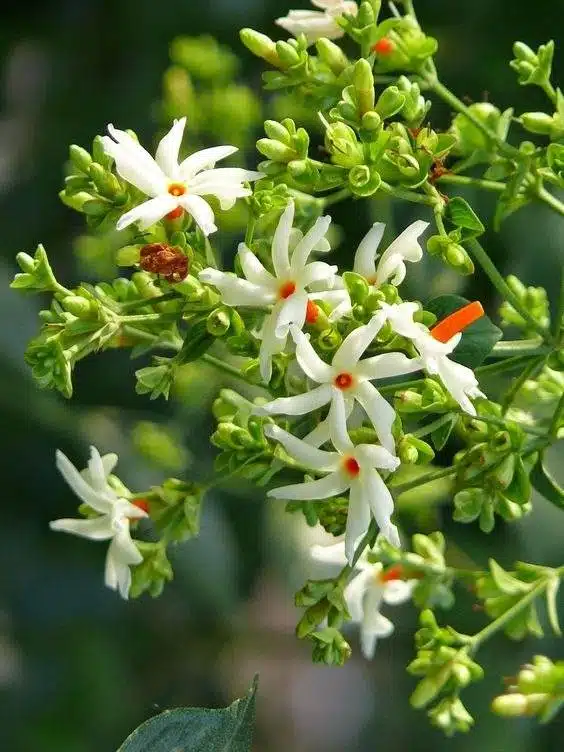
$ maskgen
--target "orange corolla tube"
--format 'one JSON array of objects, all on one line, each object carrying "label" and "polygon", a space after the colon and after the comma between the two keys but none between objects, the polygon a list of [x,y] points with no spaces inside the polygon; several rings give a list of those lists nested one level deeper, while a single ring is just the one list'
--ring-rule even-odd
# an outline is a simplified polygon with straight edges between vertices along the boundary
[{"label": "orange corolla tube", "polygon": [[431,335],[437,340],[443,343],[448,342],[452,337],[461,332],[484,315],[484,309],[479,301],[475,301],[465,306],[451,314],[436,325],[430,331]]}]

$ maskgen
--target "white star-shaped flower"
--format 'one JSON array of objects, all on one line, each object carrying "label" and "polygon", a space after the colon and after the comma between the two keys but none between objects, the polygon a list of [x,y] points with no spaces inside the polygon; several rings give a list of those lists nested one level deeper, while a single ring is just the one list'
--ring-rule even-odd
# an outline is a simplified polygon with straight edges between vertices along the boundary
[{"label": "white star-shaped flower", "polygon": [[[367,280],[370,285],[376,288],[389,281],[394,285],[399,286],[407,274],[406,261],[413,263],[419,262],[424,254],[418,239],[430,224],[419,219],[410,225],[396,238],[392,242],[384,252],[378,258],[378,249],[385,230],[385,224],[376,222],[360,243],[356,252],[354,260],[353,271]],[[352,306],[350,298],[342,280],[339,276],[336,281],[335,288],[339,288],[323,294],[319,299],[323,300],[331,305],[333,309],[329,317],[330,321],[335,321],[350,312]]]},{"label": "white star-shaped flower", "polygon": [[[319,261],[307,262],[313,250],[327,250],[325,237],[331,221],[329,216],[319,218],[304,237],[293,228],[294,203],[290,202],[281,216],[272,241],[272,258],[274,274],[268,271],[257,257],[244,243],[239,246],[238,255],[245,279],[211,268],[204,269],[199,276],[200,280],[216,287],[221,294],[223,303],[229,306],[241,307],[272,308],[262,327],[259,358],[261,377],[268,382],[272,374],[272,356],[285,348],[290,326],[303,327],[308,317],[317,315],[317,307],[311,302],[321,294],[307,289],[322,283],[331,288],[338,267]],[[297,241],[290,255],[291,245]]]},{"label": "white star-shaped flower", "polygon": [[108,128],[111,138],[105,135],[103,142],[106,153],[114,159],[118,175],[151,198],[120,217],[116,229],[121,230],[136,222],[142,230],[167,216],[176,217],[185,211],[190,214],[206,236],[217,230],[213,210],[202,196],[212,195],[219,199],[222,210],[230,209],[238,198],[249,196],[252,192],[242,183],[262,179],[263,173],[236,168],[214,169],[215,163],[231,155],[239,149],[233,146],[219,146],[195,152],[179,163],[179,152],[186,122],[186,117],[175,121],[171,129],[160,142],[154,158],[129,134],[109,124]]},{"label": "white star-shaped flower", "polygon": [[[410,599],[417,580],[403,580],[401,567],[393,566],[385,570],[381,563],[369,563],[366,550],[361,556],[355,566],[357,573],[347,586],[344,594],[352,622],[360,624],[360,636],[362,652],[367,659],[373,659],[378,638],[389,637],[394,631],[394,624],[380,612],[383,604],[398,605]],[[343,542],[328,546],[313,546],[310,553],[314,559],[321,562],[342,567],[347,564]]]},{"label": "white star-shaped flower", "polygon": [[373,341],[385,321],[385,314],[377,313],[368,324],[357,328],[347,336],[335,354],[330,365],[320,359],[304,333],[295,326],[290,329],[296,345],[296,358],[304,373],[319,386],[299,395],[278,399],[256,408],[255,413],[270,415],[302,415],[316,410],[331,402],[331,406],[327,420],[328,433],[333,442],[346,428],[346,414],[350,413],[354,400],[360,404],[370,419],[381,443],[392,454],[395,450],[392,428],[396,413],[393,408],[381,395],[371,381],[408,374],[421,369],[421,362],[417,359],[409,359],[405,354],[397,352],[386,353],[361,360],[361,356]]},{"label": "white star-shaped flower", "polygon": [[323,37],[329,39],[336,39],[345,35],[343,30],[335,20],[344,14],[356,15],[358,11],[357,3],[351,0],[310,0],[313,6],[322,10],[319,11],[301,10],[290,10],[287,16],[276,19],[276,23],[295,37],[304,34],[310,44]]},{"label": "white star-shaped flower", "polygon": [[142,563],[142,556],[130,535],[130,521],[148,516],[146,512],[126,499],[120,497],[108,483],[108,479],[118,460],[117,454],[108,454],[101,457],[96,447],[91,447],[91,456],[86,469],[80,473],[63,453],[58,450],[56,454],[56,464],[64,479],[81,501],[100,515],[86,519],[60,519],[49,523],[52,530],[65,532],[94,540],[110,540],[105,567],[105,586],[118,591],[127,600],[131,583],[130,567]]},{"label": "white star-shaped flower", "polygon": [[447,390],[465,412],[471,415],[476,416],[476,410],[470,399],[485,396],[481,391],[473,370],[448,358],[460,341],[463,333],[457,333],[446,342],[442,342],[433,337],[429,329],[422,324],[414,321],[413,316],[420,309],[416,303],[403,303],[394,305],[382,304],[382,310],[393,328],[398,334],[411,340],[420,355],[424,368],[428,374],[439,377]]},{"label": "white star-shaped flower", "polygon": [[[289,455],[302,466],[327,475],[319,480],[277,488],[268,492],[269,497],[290,500],[323,500],[350,491],[345,538],[346,559],[352,560],[357,540],[366,533],[373,515],[382,533],[394,546],[400,547],[399,533],[391,518],[394,508],[392,495],[377,471],[377,468],[394,472],[401,462],[382,446],[367,444],[354,446],[345,428],[335,439],[334,444],[337,451],[331,452],[321,450],[274,425],[267,425],[264,430],[267,436],[281,443]],[[345,426],[344,403],[339,401],[335,410],[339,415],[339,426]]]}]

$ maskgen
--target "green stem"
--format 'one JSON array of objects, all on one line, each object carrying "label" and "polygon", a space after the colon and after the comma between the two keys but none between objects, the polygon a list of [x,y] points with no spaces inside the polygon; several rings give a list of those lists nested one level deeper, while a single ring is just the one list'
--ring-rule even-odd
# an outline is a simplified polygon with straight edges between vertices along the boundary
[{"label": "green stem", "polygon": [[[532,435],[542,437],[546,437],[546,430],[517,421],[510,421],[508,422],[513,423],[516,425],[523,431]],[[507,429],[508,421],[501,418],[496,418],[492,416],[488,416],[478,415],[474,420],[500,427],[501,428]]]},{"label": "green stem", "polygon": [[471,238],[467,244],[475,258],[494,286],[502,296],[506,300],[513,306],[530,325],[533,329],[539,333],[545,341],[550,341],[550,333],[532,317],[527,309],[521,302],[518,296],[513,292],[488,255],[476,238]]},{"label": "green stem", "polygon": [[560,336],[561,330],[564,325],[564,267],[561,270],[559,294],[555,317],[553,323],[553,336],[558,340]]},{"label": "green stem", "polygon": [[540,337],[520,340],[504,340],[497,343],[490,354],[490,357],[505,358],[520,355],[527,355],[532,356],[550,353],[550,348],[542,345],[543,341]]},{"label": "green stem", "polygon": [[521,373],[513,382],[504,397],[502,403],[502,412],[505,414],[513,402],[519,392],[527,380],[532,377],[538,368],[541,367],[545,360],[546,356],[545,355],[533,359]]},{"label": "green stem", "polygon": [[488,375],[500,373],[517,368],[519,368],[529,363],[531,359],[531,355],[524,355],[508,358],[504,360],[498,360],[497,362],[483,366],[478,367],[475,371],[476,374],[484,375]]},{"label": "green stem", "polygon": [[238,368],[208,353],[204,353],[201,357],[202,360],[217,369],[235,378],[253,386],[260,386],[244,376]]},{"label": "green stem", "polygon": [[252,215],[251,215],[248,222],[246,230],[245,239],[245,245],[249,246],[253,239],[256,222],[256,218]]},{"label": "green stem", "polygon": [[448,413],[414,431],[410,434],[416,438],[421,438],[433,432],[447,423],[451,421],[452,417],[452,413]]},{"label": "green stem", "polygon": [[485,190],[501,193],[506,189],[506,185],[502,182],[447,173],[439,178],[437,182],[440,183],[467,186],[478,188]]},{"label": "green stem", "polygon": [[318,200],[322,203],[323,208],[325,209],[346,199],[351,196],[351,192],[349,188],[345,188]]},{"label": "green stem", "polygon": [[541,580],[534,586],[516,603],[504,613],[473,636],[469,647],[473,651],[477,650],[479,646],[509,622],[526,607],[530,605],[535,599],[545,591],[552,579],[549,577]]},{"label": "green stem", "polygon": [[548,206],[563,217],[564,215],[564,203],[558,199],[552,194],[543,187],[539,186],[536,196]]},{"label": "green stem", "polygon": [[181,294],[174,292],[169,292],[153,298],[133,301],[128,303],[122,303],[120,306],[120,312],[125,313],[131,310],[148,306],[152,306],[172,300],[182,298]]},{"label": "green stem", "polygon": [[555,106],[557,103],[558,98],[556,89],[552,85],[550,81],[546,80],[541,85],[541,87],[546,94]]},{"label": "green stem", "polygon": [[406,483],[395,486],[391,486],[390,489],[396,498],[402,494],[420,486],[425,485],[450,476],[456,473],[457,471],[455,467],[450,467],[448,468],[444,468],[420,477]]},{"label": "green stem", "polygon": [[501,153],[507,156],[521,159],[522,156],[518,149],[508,144],[504,141],[492,130],[469,110],[468,106],[435,77],[429,78],[429,86],[432,91],[456,111],[462,114],[477,128],[488,137],[493,144],[497,145]]},{"label": "green stem", "polygon": [[556,439],[557,437],[560,422],[564,414],[564,391],[561,396],[554,414],[549,430],[549,437]]},{"label": "green stem", "polygon": [[396,198],[415,203],[424,204],[428,206],[435,206],[435,200],[428,196],[406,189],[394,186],[382,181],[380,185],[380,190],[385,193]]}]

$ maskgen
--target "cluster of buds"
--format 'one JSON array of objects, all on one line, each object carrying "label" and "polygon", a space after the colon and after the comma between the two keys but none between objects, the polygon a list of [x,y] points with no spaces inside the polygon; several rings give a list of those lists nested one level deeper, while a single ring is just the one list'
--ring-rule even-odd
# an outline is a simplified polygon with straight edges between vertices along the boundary
[{"label": "cluster of buds", "polygon": [[[506,280],[509,288],[529,314],[540,326],[547,327],[550,323],[550,315],[548,295],[545,289],[541,287],[526,286],[514,275],[509,275]],[[530,323],[524,319],[520,313],[508,301],[504,301],[500,307],[500,317],[504,326],[513,326],[522,331],[524,336],[531,336],[535,333],[530,329]]]},{"label": "cluster of buds", "polygon": [[505,693],[495,698],[492,703],[492,709],[494,713],[505,718],[528,717],[537,717],[541,723],[546,723],[551,720],[564,704],[564,661],[553,662],[545,656],[537,655],[530,664],[525,664],[508,687]]},{"label": "cluster of buds", "polygon": [[309,638],[313,643],[312,657],[314,661],[331,665],[343,665],[350,656],[351,648],[342,635],[340,629],[343,623],[350,618],[344,596],[344,580],[338,578],[323,580],[309,580],[306,584],[295,596],[295,603],[297,607],[306,609],[296,628],[296,633],[299,639]]},{"label": "cluster of buds", "polygon": [[411,705],[417,708],[425,708],[435,701],[439,700],[436,706],[427,711],[432,723],[449,735],[459,731],[467,731],[473,722],[472,718],[458,699],[459,692],[473,682],[480,680],[483,676],[483,668],[472,659],[470,652],[471,637],[457,632],[450,627],[439,627],[431,610],[424,610],[420,616],[420,628],[416,635],[417,657],[408,665],[408,672],[422,678],[411,696]]},{"label": "cluster of buds", "polygon": [[458,469],[456,482],[458,490],[454,499],[455,508],[454,519],[459,522],[468,523],[478,519],[482,532],[491,532],[495,525],[495,513],[507,521],[518,520],[531,511],[531,484],[529,478],[534,458],[523,456],[524,433],[520,427],[507,420],[505,429],[480,420],[480,415],[500,419],[502,415],[501,407],[492,402],[485,402],[478,406],[478,417],[465,422],[465,435],[471,446],[457,453],[454,460]]}]

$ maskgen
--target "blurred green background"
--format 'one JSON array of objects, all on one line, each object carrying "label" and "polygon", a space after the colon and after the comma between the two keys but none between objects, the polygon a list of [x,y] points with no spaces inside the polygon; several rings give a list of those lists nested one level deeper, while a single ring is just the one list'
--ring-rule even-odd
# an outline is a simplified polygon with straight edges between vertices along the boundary
[{"label": "blurred green background", "polygon": [[[178,470],[159,467],[130,435],[138,421],[153,421],[170,430],[190,458],[188,473],[210,477],[213,453],[203,438],[211,429],[209,406],[222,382],[207,371],[189,370],[170,404],[135,396],[133,372],[140,366],[115,351],[79,364],[73,402],[36,390],[23,361],[24,344],[36,332],[39,300],[21,298],[8,290],[16,253],[44,242],[60,280],[70,284],[95,277],[86,250],[77,262],[72,243],[84,229],[80,218],[57,200],[69,142],[86,145],[111,122],[134,129],[147,141],[160,129],[158,99],[173,37],[212,34],[242,56],[241,79],[259,94],[261,65],[241,48],[236,31],[246,25],[280,37],[272,19],[308,2],[272,0],[169,0],[164,4],[148,0],[31,0],[3,5],[0,35],[0,215],[2,219],[0,270],[0,465],[2,469],[2,520],[0,543],[0,749],[10,752],[98,752],[115,750],[133,728],[161,708],[182,705],[224,705],[245,690],[255,672],[261,673],[255,749],[273,752],[362,752],[376,749],[522,751],[562,749],[564,716],[543,729],[527,722],[508,723],[487,714],[489,699],[501,689],[501,676],[510,675],[539,648],[533,643],[513,645],[498,639],[480,654],[490,668],[488,678],[465,693],[479,723],[468,737],[445,740],[407,705],[413,682],[405,673],[416,616],[408,606],[402,608],[395,639],[383,642],[369,665],[356,654],[343,670],[311,665],[308,646],[294,639],[293,593],[312,572],[306,556],[312,532],[276,505],[266,506],[259,494],[244,485],[214,495],[205,505],[201,538],[175,551],[176,578],[159,599],[125,603],[102,585],[104,546],[48,532],[48,520],[74,514],[75,501],[54,468],[54,450],[59,446],[81,467],[90,443],[120,454],[119,475],[133,488],[145,488]],[[477,102],[485,97],[502,107],[537,110],[545,104],[537,91],[518,88],[508,63],[515,38],[537,46],[562,28],[564,4],[555,0],[475,0],[471,3],[436,0],[417,4],[422,22],[440,41],[438,60],[445,81],[459,94]],[[530,208],[508,220],[500,237],[488,237],[488,248],[502,268],[555,293],[563,243],[563,223],[543,208]],[[448,506],[439,514],[448,533],[478,564],[492,554],[505,566],[515,558],[561,565],[563,517],[538,498],[532,517],[511,528],[500,523],[489,537],[450,523]],[[497,302],[478,273],[469,286],[436,266],[423,267],[411,276],[410,292],[421,300],[450,287],[482,298],[491,313]],[[350,256],[370,218],[345,204],[334,212],[345,239],[339,252]],[[449,620],[462,631],[478,629],[484,617],[471,611],[471,597],[462,593]],[[415,217],[409,207],[371,206],[371,219],[382,217],[399,228]],[[434,107],[430,121],[438,129],[447,125],[447,110]],[[488,197],[468,196],[486,218],[492,209]],[[555,80],[563,80],[564,52],[557,52]],[[541,651],[562,657],[561,644],[544,645]],[[404,515],[408,526],[426,523],[425,516]],[[239,233],[226,234],[226,250],[234,247]],[[251,167],[257,159],[250,148],[246,160]]]}]

